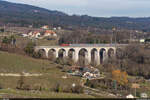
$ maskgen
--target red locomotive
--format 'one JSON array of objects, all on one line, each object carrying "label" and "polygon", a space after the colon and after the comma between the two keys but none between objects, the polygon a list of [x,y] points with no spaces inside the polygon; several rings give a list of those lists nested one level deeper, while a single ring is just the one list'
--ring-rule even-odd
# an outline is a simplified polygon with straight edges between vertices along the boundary
[{"label": "red locomotive", "polygon": [[59,46],[70,46],[70,44],[62,44]]}]

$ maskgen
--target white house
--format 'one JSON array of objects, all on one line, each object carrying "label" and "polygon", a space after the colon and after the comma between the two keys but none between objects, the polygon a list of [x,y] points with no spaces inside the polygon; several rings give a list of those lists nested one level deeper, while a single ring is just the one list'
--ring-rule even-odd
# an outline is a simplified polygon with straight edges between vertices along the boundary
[{"label": "white house", "polygon": [[140,43],[144,43],[145,41],[145,39],[140,39]]},{"label": "white house", "polygon": [[48,29],[50,27],[47,25],[45,25],[40,28],[44,29]]},{"label": "white house", "polygon": [[63,28],[59,27],[58,26],[58,30],[61,30]]},{"label": "white house", "polygon": [[148,98],[148,95],[146,93],[142,93],[140,94],[141,98]]},{"label": "white house", "polygon": [[28,37],[28,35],[26,34],[21,34],[22,37]]},{"label": "white house", "polygon": [[32,36],[33,32],[31,31],[28,33],[21,34],[22,37],[28,37]]},{"label": "white house", "polygon": [[135,97],[131,94],[130,94],[125,97],[129,99],[131,99]]},{"label": "white house", "polygon": [[33,32],[31,31],[27,34],[29,37],[33,35]]},{"label": "white house", "polygon": [[27,35],[28,37],[35,38],[39,38],[41,35],[41,33],[37,31],[32,32],[31,30]]},{"label": "white house", "polygon": [[54,27],[53,30],[57,30],[58,29]]},{"label": "white house", "polygon": [[38,38],[42,35],[41,34],[40,32],[35,32],[37,31],[33,32],[32,36],[30,37],[34,38]]}]

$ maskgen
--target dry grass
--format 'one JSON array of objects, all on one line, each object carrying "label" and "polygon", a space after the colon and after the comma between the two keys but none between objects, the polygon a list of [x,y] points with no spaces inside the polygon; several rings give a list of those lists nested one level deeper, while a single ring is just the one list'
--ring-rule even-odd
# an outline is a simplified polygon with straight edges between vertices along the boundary
[{"label": "dry grass", "polygon": [[21,98],[19,97],[24,98],[95,98],[93,96],[89,96],[84,94],[79,94],[65,93],[61,93],[47,92],[39,92],[35,93],[27,91],[20,91],[12,89],[3,89],[5,90],[1,90],[0,93],[1,95],[2,93],[6,95],[2,96],[5,97],[11,96],[12,97],[13,96],[15,98]]},{"label": "dry grass", "polygon": [[[25,57],[20,55],[14,54],[12,54],[5,52],[0,51],[0,62],[1,60],[0,67],[0,73],[20,73],[23,71],[25,71],[31,73],[39,73],[43,74],[42,76],[30,77],[25,77],[25,84],[31,85],[33,87],[38,84],[40,84],[42,87],[42,93],[41,95],[37,94],[31,94],[25,91],[19,91],[15,90],[18,81],[20,77],[8,76],[0,76],[0,85],[9,93],[7,94],[12,94],[12,92],[7,90],[8,88],[13,89],[15,95],[21,95],[29,97],[47,97],[54,98],[58,97],[63,98],[74,98],[72,97],[78,98],[85,97],[90,97],[83,94],[78,95],[78,94],[57,93],[53,93],[52,90],[53,87],[56,86],[57,83],[60,83],[62,87],[63,86],[70,86],[74,83],[79,84],[80,80],[80,78],[78,77],[74,77],[70,76],[70,78],[64,79],[61,77],[67,74],[63,72],[61,72],[61,70],[56,67],[57,65],[47,60],[42,60],[34,59],[29,57]],[[7,93],[4,91],[0,91],[0,93]]]},{"label": "dry grass", "polygon": [[47,60],[44,60],[34,59],[30,57],[18,55],[5,52],[1,52],[0,50],[0,62],[1,60],[0,67],[0,73],[22,73],[20,72],[24,71],[32,73],[44,73],[48,71],[49,70],[44,70],[47,69],[54,69],[55,71],[56,67],[56,64],[53,63]]}]

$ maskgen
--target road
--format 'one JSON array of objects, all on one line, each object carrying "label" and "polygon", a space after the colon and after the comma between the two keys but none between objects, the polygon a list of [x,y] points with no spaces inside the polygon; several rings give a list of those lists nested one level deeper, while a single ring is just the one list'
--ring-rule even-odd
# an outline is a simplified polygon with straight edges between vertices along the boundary
[{"label": "road", "polygon": [[101,97],[105,97],[106,99],[106,97],[111,98],[117,98],[117,96],[113,94],[106,92],[102,91],[98,89],[91,88],[84,85],[83,87],[85,88],[85,92],[88,92],[85,94],[92,95],[96,95]]}]

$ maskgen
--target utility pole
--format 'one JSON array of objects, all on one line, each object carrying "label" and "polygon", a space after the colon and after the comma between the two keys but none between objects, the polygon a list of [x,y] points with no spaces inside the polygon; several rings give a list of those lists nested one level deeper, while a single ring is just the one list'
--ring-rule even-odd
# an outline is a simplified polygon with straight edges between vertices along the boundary
[{"label": "utility pole", "polygon": [[112,32],[111,39],[111,43],[112,45],[113,38],[113,34]]},{"label": "utility pole", "polygon": [[113,31],[111,40],[111,44],[112,44],[113,38],[114,35],[115,37],[115,46],[116,44],[116,36],[115,32],[116,28],[113,28],[112,31]]},{"label": "utility pole", "polygon": [[115,46],[117,44],[117,40],[116,39],[117,39],[116,35],[117,35],[114,31],[115,36]]},{"label": "utility pole", "polygon": [[130,42],[128,43],[131,43],[132,35],[130,31]]},{"label": "utility pole", "polygon": [[4,35],[5,33],[5,28],[6,30],[5,23],[3,29],[4,27]]}]

